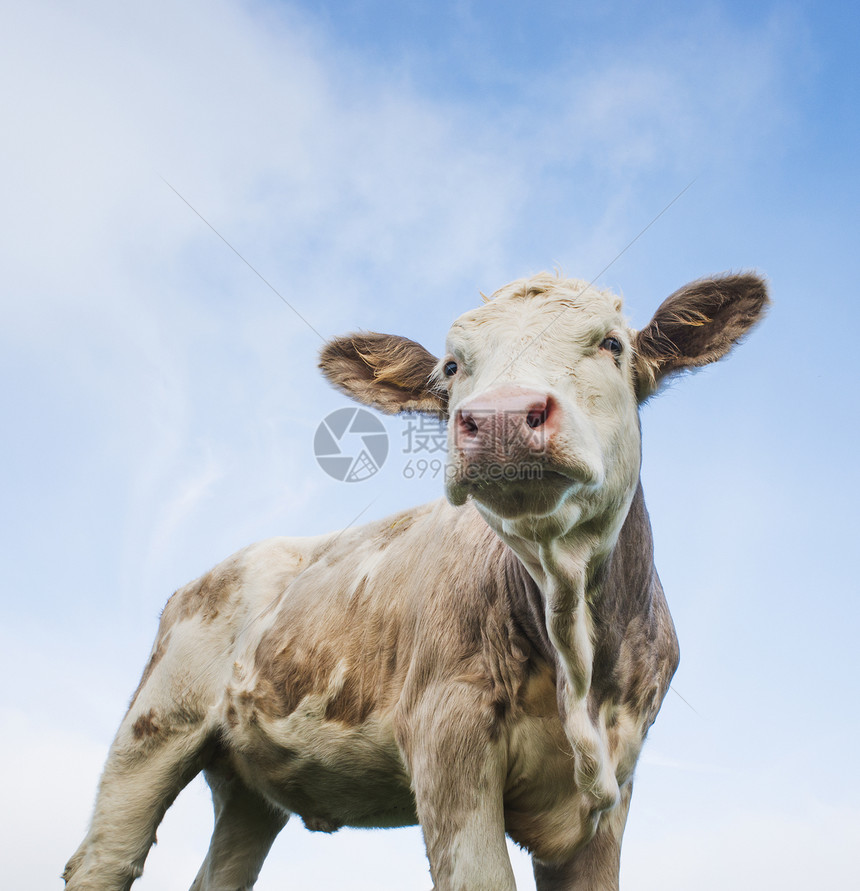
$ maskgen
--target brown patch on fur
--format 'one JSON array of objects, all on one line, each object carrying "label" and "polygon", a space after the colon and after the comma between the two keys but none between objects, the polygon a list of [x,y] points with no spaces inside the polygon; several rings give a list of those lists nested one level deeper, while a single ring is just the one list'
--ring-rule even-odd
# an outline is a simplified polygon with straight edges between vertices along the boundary
[{"label": "brown patch on fur", "polygon": [[341,722],[349,726],[359,726],[365,722],[378,704],[377,693],[385,667],[378,652],[359,654],[360,662],[356,665],[350,665],[347,671],[341,688],[335,696],[328,701],[325,713],[325,720]]},{"label": "brown patch on fur", "polygon": [[231,565],[224,568],[223,564],[178,591],[168,600],[161,617],[160,633],[164,635],[176,623],[198,615],[207,623],[214,620],[241,584],[241,574],[237,566]]},{"label": "brown patch on fur", "polygon": [[[338,613],[318,618],[316,633],[310,636],[307,628],[280,622],[263,637],[254,657],[262,679],[254,693],[256,704],[265,713],[277,717],[285,717],[294,711],[307,695],[332,693],[325,705],[324,719],[358,727],[364,723],[385,698],[385,690],[396,689],[391,679],[397,668],[397,620],[383,614],[365,615],[370,611],[365,578],[361,577]],[[347,666],[339,688],[330,691],[332,678],[342,662]],[[383,605],[378,600],[374,604],[378,610]]]},{"label": "brown patch on fur", "polygon": [[691,282],[668,297],[658,309],[648,326],[636,335],[634,346],[636,357],[637,394],[641,401],[652,393],[662,378],[671,373],[717,361],[761,319],[769,304],[766,282],[755,274],[728,275]]},{"label": "brown patch on fur", "polygon": [[403,337],[368,332],[349,335],[331,340],[321,350],[319,368],[335,387],[360,402],[390,414],[413,411],[443,417],[447,417],[447,394],[436,386],[432,376],[438,360],[419,344]]},{"label": "brown patch on fur", "polygon": [[157,712],[154,708],[139,714],[130,727],[133,743],[118,747],[113,757],[127,769],[131,769],[150,756],[152,752],[162,746],[172,737],[200,724],[204,715],[190,703],[182,702],[173,702],[167,710]]},{"label": "brown patch on fur", "polygon": [[236,588],[239,583],[239,573],[235,570],[229,570],[220,573],[213,571],[203,577],[199,587],[195,593],[189,600],[194,612],[199,612],[204,620],[208,622],[216,618],[223,603]]},{"label": "brown patch on fur", "polygon": [[292,634],[283,635],[282,631],[274,629],[263,636],[255,654],[255,663],[260,669],[261,680],[253,692],[254,704],[270,717],[282,718],[291,714],[307,694],[323,691],[335,663],[323,641],[311,640],[303,642],[294,638]]},{"label": "brown patch on fur", "polygon": [[653,564],[653,542],[641,484],[637,489],[614,551],[602,568],[599,578],[600,593],[592,604],[593,635],[595,643],[592,684],[588,704],[589,715],[596,721],[602,705],[608,701],[644,717],[644,730],[653,722],[679,661],[678,642],[665,597]]},{"label": "brown patch on fur", "polygon": [[141,740],[157,736],[161,731],[161,726],[156,719],[154,708],[139,716],[132,726],[132,732],[135,739]]}]

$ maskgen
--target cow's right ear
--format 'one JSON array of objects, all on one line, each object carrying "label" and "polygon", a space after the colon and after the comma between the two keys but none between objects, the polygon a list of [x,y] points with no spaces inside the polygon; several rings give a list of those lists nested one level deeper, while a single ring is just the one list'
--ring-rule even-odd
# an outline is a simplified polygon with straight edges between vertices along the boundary
[{"label": "cow's right ear", "polygon": [[438,360],[419,344],[407,338],[369,332],[364,332],[336,338],[326,343],[321,352],[319,367],[334,386],[354,399],[389,414],[416,412],[447,419],[447,394],[436,382],[434,373]]}]

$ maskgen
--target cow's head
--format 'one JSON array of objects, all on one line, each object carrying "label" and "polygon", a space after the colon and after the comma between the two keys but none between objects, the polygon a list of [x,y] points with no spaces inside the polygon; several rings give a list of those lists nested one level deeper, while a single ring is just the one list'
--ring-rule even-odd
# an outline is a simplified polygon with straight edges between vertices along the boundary
[{"label": "cow's head", "polygon": [[579,524],[607,519],[619,529],[636,487],[640,461],[639,404],[654,393],[666,376],[721,359],[761,316],[768,302],[765,283],[754,274],[730,275],[690,283],[666,299],[647,326],[638,332],[627,327],[619,297],[581,282],[544,273],[510,284],[453,322],[441,360],[406,338],[372,333],[356,334],[331,341],[322,350],[321,367],[331,382],[357,400],[387,413],[418,412],[449,419],[449,446],[446,487],[449,500],[457,506],[471,497],[494,528],[505,525],[520,535],[562,534]]}]

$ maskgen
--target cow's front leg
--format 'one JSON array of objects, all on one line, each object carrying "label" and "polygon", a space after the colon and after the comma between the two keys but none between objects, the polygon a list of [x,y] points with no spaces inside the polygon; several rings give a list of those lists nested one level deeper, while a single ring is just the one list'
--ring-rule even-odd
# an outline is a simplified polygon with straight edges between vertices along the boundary
[{"label": "cow's front leg", "polygon": [[545,863],[533,857],[533,866],[537,891],[618,891],[621,843],[631,798],[632,783],[621,788],[620,800],[617,806],[602,815],[598,828],[593,838],[570,858],[563,863]]},{"label": "cow's front leg", "polygon": [[408,719],[408,731],[401,734],[401,743],[410,766],[419,820],[423,830],[435,891],[515,891],[516,886],[506,846],[503,805],[503,790],[507,770],[506,749],[491,708],[470,685],[441,686],[426,692]]}]

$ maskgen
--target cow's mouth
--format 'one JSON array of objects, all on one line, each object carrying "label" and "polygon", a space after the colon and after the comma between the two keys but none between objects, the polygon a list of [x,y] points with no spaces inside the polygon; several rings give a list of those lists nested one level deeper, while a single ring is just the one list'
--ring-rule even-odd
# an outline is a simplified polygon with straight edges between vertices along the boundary
[{"label": "cow's mouth", "polygon": [[465,463],[451,469],[447,484],[447,497],[453,505],[461,505],[470,497],[501,517],[510,518],[529,516],[541,517],[553,513],[566,495],[573,489],[581,488],[581,483],[565,472],[547,465],[535,462],[531,463],[495,465],[491,464]]}]

